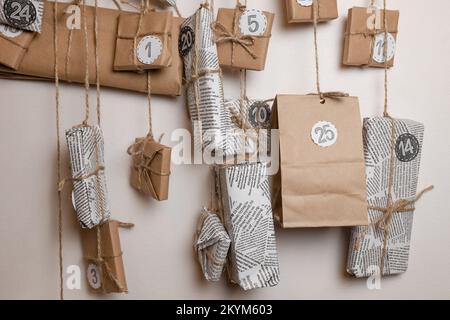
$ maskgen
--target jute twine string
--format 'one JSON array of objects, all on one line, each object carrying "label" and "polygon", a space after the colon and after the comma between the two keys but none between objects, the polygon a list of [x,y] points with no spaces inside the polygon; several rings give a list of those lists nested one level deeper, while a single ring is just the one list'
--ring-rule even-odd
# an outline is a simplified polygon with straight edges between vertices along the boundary
[{"label": "jute twine string", "polygon": [[388,185],[387,206],[385,207],[370,206],[367,208],[384,213],[380,218],[372,224],[384,231],[382,252],[379,266],[381,271],[381,275],[383,275],[388,252],[388,244],[390,232],[390,228],[394,214],[399,213],[413,213],[415,210],[414,204],[419,201],[424,194],[434,189],[434,186],[430,186],[421,191],[412,199],[400,199],[394,202],[392,192],[395,173],[395,168],[396,120],[389,115],[388,110],[388,70],[387,47],[387,43],[388,33],[387,29],[388,21],[386,11],[386,0],[383,1],[384,13],[384,36],[385,40],[384,45],[384,107],[383,116],[391,121],[391,135],[390,158],[388,181]]}]

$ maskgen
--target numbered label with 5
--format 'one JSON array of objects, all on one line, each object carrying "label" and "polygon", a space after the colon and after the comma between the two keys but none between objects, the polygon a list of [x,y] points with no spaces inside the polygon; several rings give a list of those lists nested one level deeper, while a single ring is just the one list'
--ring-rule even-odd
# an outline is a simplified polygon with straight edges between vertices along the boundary
[{"label": "numbered label with 5", "polygon": [[267,19],[265,15],[262,11],[254,9],[250,9],[244,11],[240,18],[239,23],[240,30],[241,34],[245,35],[256,36],[261,36],[266,32],[267,28]]},{"label": "numbered label with 5", "polygon": [[334,124],[330,122],[326,121],[319,121],[312,127],[311,132],[311,138],[315,144],[321,147],[329,147],[333,145],[337,142],[338,136],[338,131]]}]

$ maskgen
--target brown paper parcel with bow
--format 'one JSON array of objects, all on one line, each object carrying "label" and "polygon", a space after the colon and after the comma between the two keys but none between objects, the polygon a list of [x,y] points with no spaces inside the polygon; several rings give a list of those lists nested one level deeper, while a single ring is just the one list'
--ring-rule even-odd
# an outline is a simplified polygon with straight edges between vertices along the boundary
[{"label": "brown paper parcel with bow", "polygon": [[129,152],[133,159],[133,164],[131,172],[131,185],[140,192],[145,195],[149,195],[159,201],[168,200],[169,186],[171,155],[171,148],[163,145],[157,142],[151,137],[147,137],[145,138],[137,138],[134,144],[130,147]]},{"label": "brown paper parcel with bow", "polygon": [[4,25],[0,25],[0,60],[4,66],[8,67],[15,70],[18,68],[26,52],[36,33],[28,31],[24,31],[8,26]]},{"label": "brown paper parcel with bow", "polygon": [[98,249],[97,228],[89,230],[84,228],[81,232],[82,244],[84,256],[87,261],[87,274],[89,287],[92,291],[100,293],[124,293],[128,292],[124,266],[123,261],[123,255],[120,241],[119,228],[123,227],[127,228],[132,227],[132,224],[127,224],[113,220],[109,220],[100,226],[100,244],[101,252],[100,256],[104,263],[98,261]]},{"label": "brown paper parcel with bow", "polygon": [[[288,23],[313,23],[313,10],[312,1],[303,1],[295,0],[286,0],[286,4],[287,18]],[[323,22],[331,20],[338,18],[337,0],[317,0],[319,5],[318,10],[318,22]]]},{"label": "brown paper parcel with bow", "polygon": [[[98,53],[101,57],[100,62],[100,86],[124,89],[143,93],[147,92],[147,74],[141,73],[113,70],[118,22],[118,17],[122,13],[118,10],[108,9],[98,7],[98,14],[99,27],[98,34]],[[35,36],[16,71],[4,67],[5,62],[0,56],[0,71],[5,79],[7,73],[12,73],[11,79],[18,79],[16,74],[25,75],[29,78],[35,77],[39,80],[46,79],[50,80],[54,79],[54,52],[53,48],[54,26],[53,11],[54,3],[45,1],[45,6],[42,29],[42,33]],[[69,4],[58,3],[58,38],[67,40],[59,42],[58,49],[61,54],[57,57],[60,68],[60,80],[69,82],[84,83],[85,74],[84,67],[79,67],[85,65],[85,57],[83,31],[83,19],[81,19],[81,29],[73,29],[70,54],[67,54],[70,30],[65,26],[74,19],[73,13],[65,13],[68,8]],[[183,66],[179,55],[173,55],[171,67],[151,71],[152,81],[152,94],[175,96],[181,95],[182,90],[182,78]],[[94,25],[94,7],[86,5],[86,10],[88,25],[88,42],[89,48],[95,48]],[[178,46],[179,27],[184,19],[173,16],[172,35],[172,52],[177,52]],[[89,82],[95,85],[95,56],[93,52],[89,57],[90,78]],[[131,13],[138,17],[140,13]],[[0,45],[0,53],[4,47]]]},{"label": "brown paper parcel with bow", "polygon": [[256,36],[244,35],[241,31],[239,25],[242,14],[245,11],[238,8],[232,9],[220,8],[218,11],[217,21],[215,25],[215,34],[220,66],[260,71],[265,69],[266,60],[271,34],[275,14],[263,11],[260,12],[265,16],[267,22],[266,29],[263,34]]},{"label": "brown paper parcel with bow", "polygon": [[[127,71],[134,71],[154,69],[169,67],[172,62],[172,35],[171,35],[173,16],[171,12],[158,12],[150,11],[143,14],[140,27],[139,24],[140,16],[133,13],[120,13],[119,20],[114,65],[114,70]],[[152,46],[156,43],[150,43],[150,47],[144,47],[142,51],[139,49],[141,41],[147,36],[156,37],[155,41],[161,49],[158,56]],[[148,61],[145,63],[140,61]],[[133,40],[136,36],[136,41]]]},{"label": "brown paper parcel with bow", "polygon": [[[280,149],[280,170],[273,180],[274,216],[283,228],[308,227],[324,227],[368,225],[365,177],[365,173],[359,104],[357,97],[327,98],[323,105],[317,95],[278,95],[274,103],[272,117],[272,128],[279,129]],[[336,128],[334,133],[335,143],[329,146],[320,146],[313,141],[312,134],[318,126],[323,129],[324,134],[321,138],[326,139],[333,138],[328,133],[328,127],[322,127],[321,121],[325,121]]]},{"label": "brown paper parcel with bow", "polygon": [[[361,7],[354,7],[349,9],[344,45],[343,61],[343,65],[358,66],[384,67],[384,59],[377,61],[373,59],[374,50],[378,50],[382,58],[384,58],[383,45],[375,47],[375,37],[378,35],[380,43],[384,43],[384,10],[371,7],[367,8]],[[387,18],[387,30],[392,36],[395,42],[397,38],[399,17],[399,11],[390,10],[386,10]],[[388,62],[388,67],[392,67],[394,63],[394,55]],[[380,28],[375,28],[377,23]],[[370,30],[369,26],[373,27]]]}]

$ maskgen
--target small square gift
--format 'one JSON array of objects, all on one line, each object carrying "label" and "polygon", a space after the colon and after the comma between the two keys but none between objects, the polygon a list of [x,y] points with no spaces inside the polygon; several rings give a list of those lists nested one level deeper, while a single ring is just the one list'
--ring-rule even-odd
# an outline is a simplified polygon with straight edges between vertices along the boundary
[{"label": "small square gift", "polygon": [[182,25],[179,41],[179,51],[184,60],[187,89],[187,103],[194,131],[194,145],[205,153],[218,156],[233,156],[237,152],[229,134],[232,129],[232,124],[229,112],[224,105],[223,83],[216,46],[212,29],[213,15],[209,7],[202,6],[195,14],[187,18]]},{"label": "small square gift", "polygon": [[356,226],[368,224],[365,176],[365,171],[359,102],[357,97],[350,97],[341,93],[329,93],[331,97],[322,99],[317,95],[277,95],[272,111],[272,129],[279,129],[279,145],[280,169],[273,180],[274,215],[283,228]]},{"label": "small square gift", "polygon": [[[354,7],[348,10],[348,17],[344,44],[343,65],[358,66],[384,67],[385,63],[385,50],[384,46],[385,40],[385,11],[375,7]],[[387,66],[392,67],[394,63],[394,59],[396,48],[396,42],[398,30],[399,11],[390,10],[386,10],[387,28]]]},{"label": "small square gift", "polygon": [[171,155],[171,148],[163,145],[155,141],[152,137],[148,136],[143,138],[137,138],[134,144],[129,147],[128,152],[132,157],[133,161],[133,165],[131,171],[131,185],[140,192],[145,195],[148,195],[159,201],[168,200],[169,186]]},{"label": "small square gift", "polygon": [[69,152],[72,176],[73,185],[72,200],[74,208],[76,211],[78,220],[83,228],[90,229],[109,219],[110,215],[106,183],[104,155],[104,145],[103,134],[100,127],[80,125],[72,128],[66,132],[66,138]]},{"label": "small square gift", "polygon": [[314,20],[314,15],[313,6],[315,1],[317,1],[317,12],[318,22],[323,22],[331,20],[338,18],[337,0],[286,0],[287,19],[288,23],[312,23]]},{"label": "small square gift", "polygon": [[235,9],[219,8],[218,13],[217,20],[214,25],[215,35],[215,39],[217,46],[220,66],[260,71],[265,69],[266,58],[272,29],[273,22],[275,15],[271,13],[255,9],[248,9],[242,5],[237,5]]},{"label": "small square gift", "polygon": [[408,266],[409,254],[415,202],[422,196],[416,196],[424,130],[424,126],[420,123],[410,120],[377,117],[364,120],[364,144],[366,167],[369,226],[359,226],[352,229],[347,265],[347,272],[356,277],[368,277],[374,274],[390,275],[405,272]]},{"label": "small square gift", "polygon": [[123,255],[120,240],[119,228],[130,228],[134,225],[113,220],[108,220],[97,228],[90,230],[85,229],[81,231],[82,243],[84,257],[87,261],[87,268],[86,273],[89,287],[93,292],[102,293],[127,293],[128,291],[123,260]]},{"label": "small square gift", "polygon": [[14,70],[17,70],[25,54],[35,35],[33,32],[25,31],[6,25],[0,24],[0,62],[1,64]]},{"label": "small square gift", "polygon": [[42,20],[44,9],[44,0],[0,0],[0,23],[8,25],[14,27],[18,29],[41,33]]},{"label": "small square gift", "polygon": [[224,219],[224,223],[231,240],[231,246],[227,268],[229,279],[232,283],[238,284],[242,289],[247,290],[278,285],[280,275],[276,242],[272,213],[269,180],[265,163],[246,163],[237,165],[220,167],[216,168],[218,194],[220,199],[219,206]]},{"label": "small square gift", "polygon": [[209,281],[219,281],[223,272],[227,257],[231,241],[218,215],[204,208],[202,212],[198,226],[194,247],[200,263],[204,277]]},{"label": "small square gift", "polygon": [[172,48],[171,35],[173,17],[171,12],[161,12],[147,11],[141,14],[129,13],[121,13],[119,17],[114,63],[114,70],[119,71],[138,71],[168,67],[172,64]]}]

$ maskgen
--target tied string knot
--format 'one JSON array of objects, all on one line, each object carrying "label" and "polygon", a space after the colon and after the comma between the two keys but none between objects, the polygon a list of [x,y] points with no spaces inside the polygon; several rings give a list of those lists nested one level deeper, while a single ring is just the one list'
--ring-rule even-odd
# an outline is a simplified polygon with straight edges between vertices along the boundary
[{"label": "tied string knot", "polygon": [[258,57],[250,47],[255,44],[255,37],[248,35],[242,35],[234,30],[235,32],[228,30],[224,25],[219,22],[214,22],[211,27],[214,32],[216,33],[216,37],[215,42],[218,43],[228,42],[232,42],[233,46],[232,47],[232,66],[234,61],[234,45],[237,44],[241,46],[253,59],[257,59]]},{"label": "tied string knot", "polygon": [[319,93],[310,93],[307,95],[311,95],[318,96],[321,102],[321,103],[325,103],[325,99],[328,98],[333,99],[337,99],[342,98],[349,97],[349,94],[344,92],[337,91],[323,92],[320,91]]},{"label": "tied string knot", "polygon": [[59,180],[58,187],[58,191],[61,192],[64,188],[65,184],[70,181],[75,182],[80,182],[88,179],[94,176],[98,176],[99,173],[105,170],[105,167],[101,165],[99,166],[97,166],[95,170],[88,174],[80,177],[67,178],[60,181]]}]

